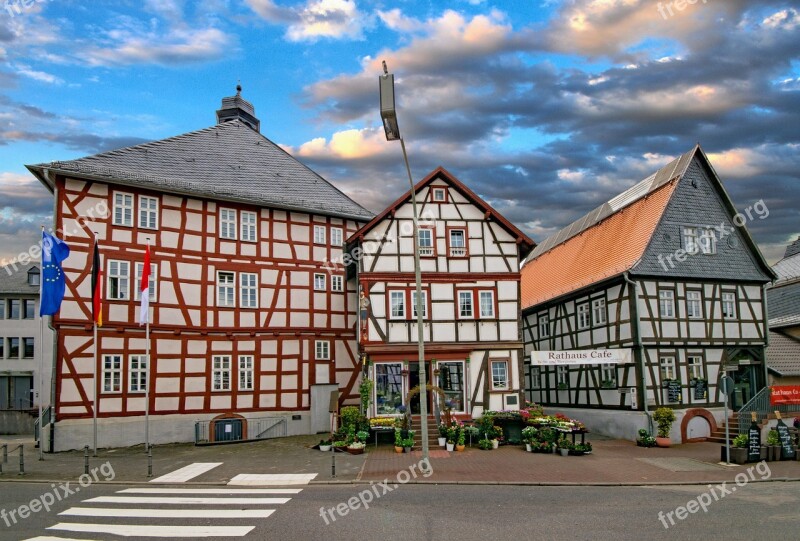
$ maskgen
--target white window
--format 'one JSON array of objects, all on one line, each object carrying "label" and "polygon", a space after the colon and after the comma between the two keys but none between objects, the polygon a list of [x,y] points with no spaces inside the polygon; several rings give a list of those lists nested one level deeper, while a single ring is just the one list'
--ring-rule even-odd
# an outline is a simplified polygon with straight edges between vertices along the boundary
[{"label": "white window", "polygon": [[326,279],[325,274],[318,273],[314,275],[314,290],[319,291],[326,291]]},{"label": "white window", "polygon": [[689,379],[700,379],[704,378],[703,369],[703,360],[702,356],[694,355],[690,355],[687,359],[688,368],[689,374]]},{"label": "white window", "polygon": [[316,340],[315,345],[315,360],[330,360],[330,345],[329,341]]},{"label": "white window", "polygon": [[539,339],[546,338],[550,336],[549,320],[549,314],[543,314],[538,317]]},{"label": "white window", "polygon": [[212,391],[227,391],[231,390],[231,356],[227,355],[212,356]]},{"label": "white window", "polygon": [[121,355],[103,355],[103,392],[108,393],[116,393],[121,391],[122,357]]},{"label": "white window", "polygon": [[590,308],[588,303],[583,303],[578,306],[577,311],[577,323],[578,329],[588,329],[590,326]]},{"label": "white window", "polygon": [[[148,282],[149,301],[154,303],[157,299],[157,293],[156,289],[157,285],[157,264],[151,262],[150,270],[150,274]],[[135,265],[136,276],[135,285],[135,301],[139,301],[141,297],[141,280],[143,272],[144,262],[137,262]]]},{"label": "white window", "polygon": [[132,227],[133,223],[133,216],[134,198],[132,194],[114,193],[114,202],[113,225]]},{"label": "white window", "polygon": [[466,255],[465,231],[460,229],[454,229],[449,231],[450,253],[450,257],[462,257]]},{"label": "white window", "polygon": [[495,316],[494,291],[479,291],[479,300],[480,318],[494,318]]},{"label": "white window", "polygon": [[446,192],[444,188],[433,188],[433,201],[439,202],[443,202],[446,201]]},{"label": "white window", "polygon": [[567,388],[569,383],[569,374],[567,366],[556,366],[556,380],[558,388]]},{"label": "white window", "polygon": [[434,254],[433,241],[433,230],[425,228],[426,229],[418,229],[418,242],[419,252],[421,256],[430,256]]},{"label": "white window", "polygon": [[254,273],[246,273],[242,272],[240,275],[240,308],[258,308],[258,274]]},{"label": "white window", "polygon": [[235,209],[220,208],[220,238],[230,240],[237,240],[237,213]]},{"label": "white window", "polygon": [[331,276],[331,291],[337,292],[341,292],[344,290],[343,285],[343,277],[334,275],[335,276]]},{"label": "white window", "polygon": [[158,198],[145,196],[139,196],[139,227],[149,229],[158,229]]},{"label": "white window", "polygon": [[473,318],[473,296],[471,291],[461,291],[458,293],[459,303],[459,318]]},{"label": "white window", "polygon": [[593,325],[602,325],[606,324],[607,320],[606,309],[606,303],[605,299],[596,299],[592,301],[592,313]]},{"label": "white window", "polygon": [[694,227],[684,227],[682,233],[683,243],[683,247],[686,252],[690,254],[694,254],[698,252],[698,248],[697,229]]},{"label": "white window", "polygon": [[258,240],[257,233],[257,222],[258,216],[256,212],[242,211],[241,214],[241,240],[248,242],[255,242]]},{"label": "white window", "polygon": [[492,389],[506,389],[509,387],[508,374],[508,362],[504,360],[502,361],[491,361],[492,381]]},{"label": "white window", "polygon": [[736,294],[732,292],[722,292],[722,314],[725,319],[736,319]]},{"label": "white window", "polygon": [[659,309],[660,317],[665,318],[672,318],[675,316],[674,303],[674,291],[670,290],[661,290],[659,293]]},{"label": "white window", "polygon": [[541,366],[530,366],[530,384],[532,389],[539,389],[541,386]]},{"label": "white window", "polygon": [[687,291],[686,296],[687,317],[691,318],[702,318],[702,300],[700,291]]},{"label": "white window", "polygon": [[248,390],[253,390],[253,356],[249,355],[240,355],[238,359],[239,363],[238,366],[239,386],[239,390],[245,391]]},{"label": "white window", "polygon": [[335,227],[330,228],[330,242],[332,247],[341,247],[343,244],[343,232],[341,228]]},{"label": "white window", "polygon": [[405,292],[401,291],[390,291],[390,315],[391,319],[404,319],[406,314],[405,307]]},{"label": "white window", "polygon": [[322,225],[314,225],[314,244],[326,244],[326,226]]},{"label": "white window", "polygon": [[662,381],[668,380],[672,380],[676,379],[676,373],[675,356],[660,356],[660,373]]},{"label": "white window", "polygon": [[218,296],[217,301],[217,305],[223,307],[235,307],[235,272],[221,271],[217,273],[217,290]]},{"label": "white window", "polygon": [[145,392],[147,388],[147,379],[148,359],[146,355],[131,355],[129,359],[129,391],[134,393]]},{"label": "white window", "polygon": [[606,387],[617,387],[617,364],[601,364],[601,386]]},{"label": "white window", "polygon": [[[416,320],[418,315],[417,308],[417,292],[415,291],[411,291],[412,317]],[[422,290],[422,316],[424,320],[428,317],[427,310],[427,291]]]},{"label": "white window", "polygon": [[129,262],[123,261],[109,260],[109,267],[107,287],[107,298],[111,300],[125,300],[129,299]]},{"label": "white window", "polygon": [[705,228],[701,230],[700,243],[700,248],[703,254],[716,254],[716,238],[714,230],[711,228]]}]

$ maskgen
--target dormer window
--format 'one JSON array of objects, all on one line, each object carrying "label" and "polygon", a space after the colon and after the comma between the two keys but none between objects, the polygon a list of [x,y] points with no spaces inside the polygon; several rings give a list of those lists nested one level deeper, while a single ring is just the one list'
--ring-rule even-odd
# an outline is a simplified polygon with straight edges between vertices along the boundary
[{"label": "dormer window", "polygon": [[431,201],[438,203],[443,203],[447,202],[447,192],[446,188],[442,187],[435,187],[431,189]]},{"label": "dormer window", "polygon": [[32,267],[28,272],[27,281],[28,285],[33,286],[40,286],[40,270],[36,267]]}]

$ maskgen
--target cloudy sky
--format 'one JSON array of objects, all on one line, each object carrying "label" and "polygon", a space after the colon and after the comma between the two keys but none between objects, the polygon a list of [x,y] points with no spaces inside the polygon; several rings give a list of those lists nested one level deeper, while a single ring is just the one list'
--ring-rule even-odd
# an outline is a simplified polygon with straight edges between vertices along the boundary
[{"label": "cloudy sky", "polygon": [[749,226],[769,261],[774,262],[800,231],[800,3],[791,1],[693,0],[678,4],[648,0],[458,0],[449,2],[340,0],[134,0],[128,1],[0,0],[0,262],[26,249],[38,238],[38,225],[51,223],[52,198],[24,169],[24,164],[69,159],[211,126],[222,97],[232,95],[239,79],[262,124],[262,131],[372,211],[378,211],[406,190],[407,182],[399,144],[385,142],[378,113],[377,80],[382,59],[396,75],[399,116],[415,178],[442,164],[533,237],[537,242],[701,142],[739,209],[764,199],[771,215]]}]

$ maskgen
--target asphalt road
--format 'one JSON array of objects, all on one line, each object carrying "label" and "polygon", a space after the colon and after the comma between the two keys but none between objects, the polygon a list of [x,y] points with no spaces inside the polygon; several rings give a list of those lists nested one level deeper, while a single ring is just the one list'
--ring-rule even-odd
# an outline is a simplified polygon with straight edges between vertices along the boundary
[{"label": "asphalt road", "polygon": [[[285,540],[422,539],[441,540],[518,539],[535,540],[594,540],[691,539],[706,540],[800,539],[800,484],[782,482],[719,486],[623,487],[553,487],[421,485],[383,486],[374,485],[306,486],[297,494],[206,494],[196,489],[230,490],[224,487],[175,486],[185,494],[148,494],[127,491],[153,487],[100,484],[86,487],[73,494],[47,483],[0,483],[0,540],[21,540],[43,536],[77,539],[122,539],[115,534],[46,530],[56,524],[104,524],[111,528],[127,525],[164,527],[168,538],[192,534],[192,528],[221,527],[225,535],[218,535],[212,530],[208,539],[236,539],[229,534],[242,533],[244,540],[278,539]],[[18,508],[57,489],[62,498],[47,511],[42,509],[26,518],[18,519]],[[57,514],[74,508],[126,510],[147,515],[140,517],[96,517]],[[276,510],[267,517],[211,518],[213,508],[236,513],[266,514],[268,510]],[[214,503],[163,503],[163,498],[198,498],[218,498]],[[191,511],[198,515],[192,518],[153,517],[157,513],[169,513]],[[252,498],[291,498],[276,506]],[[108,497],[125,499],[94,502],[85,500]],[[221,499],[236,497],[238,503],[220,504]],[[16,510],[17,524],[10,519],[10,510]],[[149,504],[139,498],[160,498]],[[145,539],[129,532],[135,535],[124,539]]]}]

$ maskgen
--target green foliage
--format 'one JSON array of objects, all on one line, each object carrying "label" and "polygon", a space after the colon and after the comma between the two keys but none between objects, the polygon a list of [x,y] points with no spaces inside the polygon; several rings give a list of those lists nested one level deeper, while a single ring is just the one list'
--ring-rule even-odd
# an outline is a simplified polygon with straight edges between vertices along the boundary
[{"label": "green foliage", "polygon": [[665,438],[670,436],[671,429],[676,417],[672,408],[664,407],[660,407],[653,412],[653,419],[658,423],[658,437]]},{"label": "green foliage", "polygon": [[780,446],[781,442],[779,434],[777,430],[773,428],[769,430],[768,435],[765,443],[769,446]]},{"label": "green foliage", "polygon": [[374,382],[368,378],[364,378],[361,383],[359,387],[359,391],[361,400],[361,411],[364,415],[368,414],[369,409],[369,405],[371,401],[372,392],[374,387]]},{"label": "green foliage", "polygon": [[580,443],[575,445],[574,448],[575,451],[587,453],[592,451],[592,445],[589,441],[585,443],[581,444]]},{"label": "green foliage", "polygon": [[734,438],[732,442],[732,446],[736,448],[747,448],[749,443],[749,438],[747,434],[740,434]]},{"label": "green foliage", "polygon": [[363,430],[368,431],[369,429],[369,423],[366,417],[360,411],[358,407],[354,406],[347,406],[342,408],[340,413],[341,425],[341,429],[354,437],[357,431]]},{"label": "green foliage", "polygon": [[414,446],[414,437],[410,437],[402,440],[402,444],[400,446],[405,448],[409,448]]},{"label": "green foliage", "polygon": [[359,430],[356,435],[358,439],[358,441],[362,442],[366,442],[367,441],[369,437],[369,431]]},{"label": "green foliage", "polygon": [[481,439],[478,443],[478,447],[482,450],[489,450],[493,449],[493,445],[490,439]]},{"label": "green foliage", "polygon": [[530,426],[523,429],[521,433],[522,441],[526,443],[530,443],[537,439],[539,435],[539,430],[534,427]]},{"label": "green foliage", "polygon": [[638,434],[637,445],[643,447],[652,447],[656,446],[655,438],[651,435],[647,429],[639,429]]},{"label": "green foliage", "polygon": [[456,445],[465,445],[465,434],[463,430],[459,430],[458,436],[456,441]]},{"label": "green foliage", "polygon": [[571,450],[575,448],[575,446],[571,441],[566,438],[560,438],[557,442],[557,447],[560,449],[566,449]]}]

